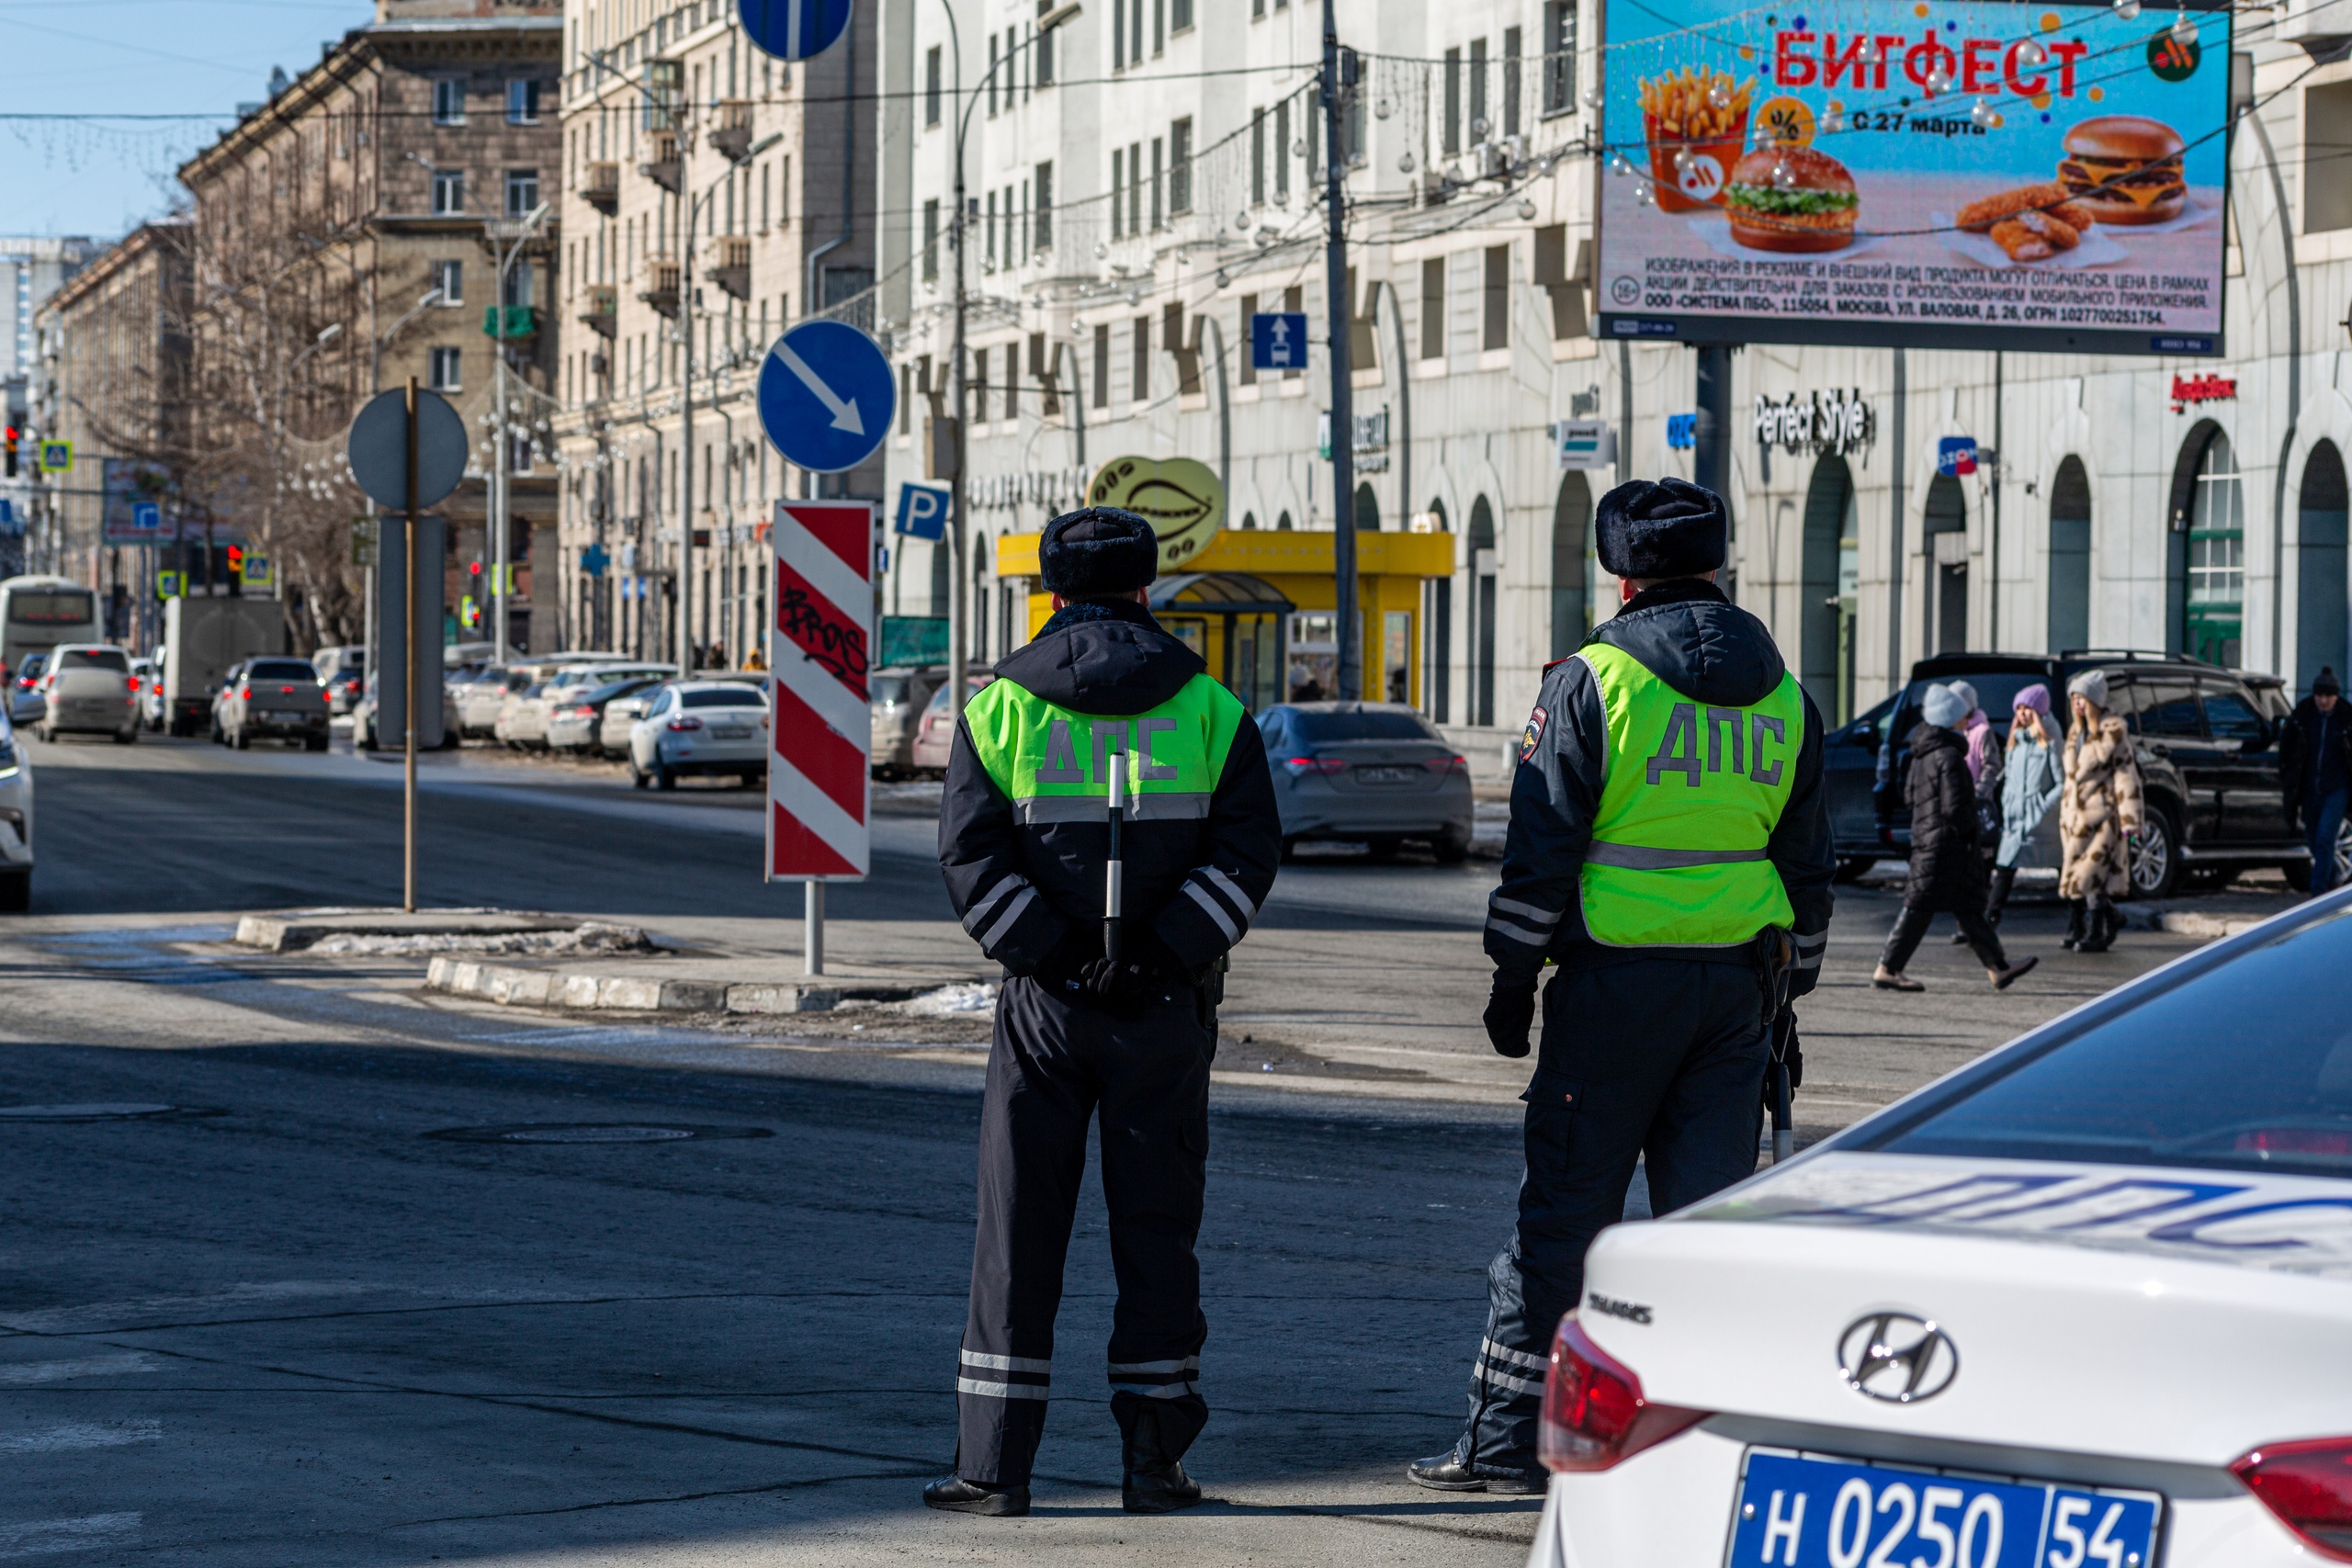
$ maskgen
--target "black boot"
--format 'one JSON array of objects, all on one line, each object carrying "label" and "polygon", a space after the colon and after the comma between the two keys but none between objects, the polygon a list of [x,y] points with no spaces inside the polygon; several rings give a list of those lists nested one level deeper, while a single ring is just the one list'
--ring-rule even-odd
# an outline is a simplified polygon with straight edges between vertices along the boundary
[{"label": "black boot", "polygon": [[2062,944],[2068,951],[2078,951],[2087,933],[2085,899],[2071,900],[2068,929]]},{"label": "black boot", "polygon": [[2089,918],[2089,933],[2075,948],[2081,953],[2102,953],[2109,951],[2123,925],[2122,916],[2111,902],[2102,900],[2091,908]]},{"label": "black boot", "polygon": [[1200,1486],[1188,1476],[1181,1462],[1181,1452],[1173,1452],[1155,1412],[1148,1406],[1137,1413],[1123,1442],[1123,1508],[1132,1514],[1165,1514],[1193,1506],[1203,1500]]},{"label": "black boot", "polygon": [[1025,1486],[995,1489],[952,1475],[926,1485],[922,1500],[933,1508],[995,1517],[1023,1517],[1030,1512],[1030,1490]]},{"label": "black boot", "polygon": [[1534,1495],[1546,1490],[1542,1472],[1474,1463],[1468,1451],[1470,1439],[1466,1434],[1453,1451],[1411,1461],[1408,1469],[1408,1479],[1429,1489],[1450,1492],[1486,1492],[1501,1495]]}]

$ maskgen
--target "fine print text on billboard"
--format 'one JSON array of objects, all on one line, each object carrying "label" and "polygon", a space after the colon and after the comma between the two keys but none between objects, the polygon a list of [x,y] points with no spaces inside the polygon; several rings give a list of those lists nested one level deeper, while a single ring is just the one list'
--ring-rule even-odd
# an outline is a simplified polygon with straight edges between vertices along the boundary
[{"label": "fine print text on billboard", "polygon": [[1723,342],[1773,342],[2181,355],[2222,353],[2230,22],[2226,8],[2141,9],[2138,4],[1988,3],[1984,0],[1792,0],[1779,9],[1723,0],[1606,0],[1605,133],[1598,289],[1603,335]]}]

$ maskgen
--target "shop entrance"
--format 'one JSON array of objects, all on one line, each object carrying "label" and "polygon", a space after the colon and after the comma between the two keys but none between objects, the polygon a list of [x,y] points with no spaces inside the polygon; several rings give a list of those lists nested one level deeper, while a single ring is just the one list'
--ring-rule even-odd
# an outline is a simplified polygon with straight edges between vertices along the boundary
[{"label": "shop entrance", "polygon": [[2347,484],[2343,457],[2334,443],[2323,440],[2314,446],[2306,462],[2299,499],[2298,607],[2295,692],[2308,693],[2311,682],[2323,667],[2331,668],[2341,681],[2346,672],[2347,614]]},{"label": "shop entrance", "polygon": [[2070,455],[2059,465],[2051,491],[2046,650],[2052,653],[2089,647],[2091,499],[2085,468],[2078,457]]},{"label": "shop entrance", "polygon": [[1856,533],[1856,506],[1850,471],[1843,458],[1831,453],[1817,459],[1807,491],[1802,531],[1800,574],[1800,679],[1820,712],[1837,725],[1846,721],[1852,707],[1854,597],[1843,580],[1846,547]]},{"label": "shop entrance", "polygon": [[1926,501],[1923,544],[1932,568],[1928,581],[1928,648],[1938,654],[1967,651],[1968,622],[1968,555],[1964,493],[1957,477],[1939,473],[1931,482]]},{"label": "shop entrance", "polygon": [[1200,655],[1217,677],[1253,713],[1284,700],[1283,679],[1287,619],[1295,607],[1286,596],[1260,578],[1238,572],[1198,572],[1158,580],[1150,589],[1149,608],[1163,627]]}]

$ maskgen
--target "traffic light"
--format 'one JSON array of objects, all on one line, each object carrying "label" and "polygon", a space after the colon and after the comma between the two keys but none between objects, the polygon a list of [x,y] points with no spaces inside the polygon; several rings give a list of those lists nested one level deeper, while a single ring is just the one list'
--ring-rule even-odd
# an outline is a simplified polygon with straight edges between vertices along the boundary
[{"label": "traffic light", "polygon": [[232,545],[226,547],[226,555],[228,574],[232,579],[242,578],[244,561],[244,549],[241,547]]},{"label": "traffic light", "polygon": [[6,427],[5,452],[5,477],[14,479],[19,476],[19,446],[22,433],[17,426],[10,424]]}]

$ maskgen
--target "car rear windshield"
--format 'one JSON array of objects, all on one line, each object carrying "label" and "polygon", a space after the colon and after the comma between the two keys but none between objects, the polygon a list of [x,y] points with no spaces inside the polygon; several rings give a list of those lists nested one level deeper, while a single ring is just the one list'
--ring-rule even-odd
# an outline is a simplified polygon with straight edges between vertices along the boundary
[{"label": "car rear windshield", "polygon": [[727,686],[687,691],[681,694],[682,706],[688,708],[711,707],[741,707],[763,705],[763,694],[752,687]]},{"label": "car rear windshield", "polygon": [[580,700],[585,704],[597,705],[607,703],[616,698],[640,690],[653,682],[646,678],[636,678],[605,684],[585,694]]},{"label": "car rear windshield", "polygon": [[245,677],[250,680],[284,682],[298,681],[316,684],[316,672],[310,664],[290,660],[259,660],[249,667]]},{"label": "car rear windshield", "polygon": [[1358,712],[1295,712],[1290,718],[1294,733],[1302,742],[1314,743],[1363,740],[1437,740],[1442,738],[1419,715],[1405,711],[1379,710]]},{"label": "car rear windshield", "polygon": [[869,679],[870,702],[878,705],[894,705],[904,701],[908,693],[909,680],[901,676],[879,676]]},{"label": "car rear windshield", "polygon": [[100,670],[127,674],[130,667],[127,655],[118,649],[71,649],[61,653],[59,666],[61,671],[79,669],[87,670]]},{"label": "car rear windshield", "polygon": [[2352,906],[2294,930],[2147,998],[2009,1066],[1941,1108],[1858,1145],[1903,1154],[2206,1167],[2352,1176],[2352,1022],[2338,979],[2352,964]]}]

